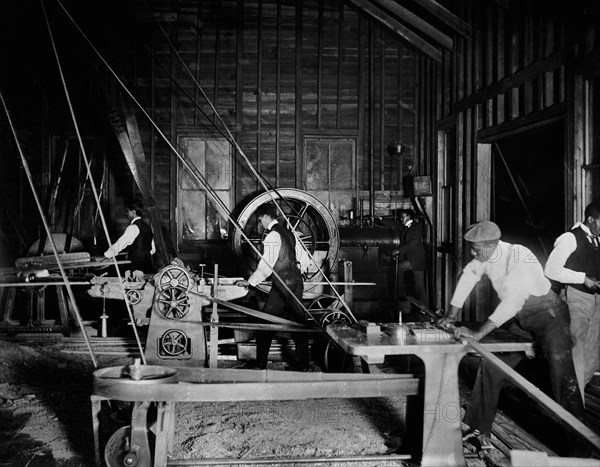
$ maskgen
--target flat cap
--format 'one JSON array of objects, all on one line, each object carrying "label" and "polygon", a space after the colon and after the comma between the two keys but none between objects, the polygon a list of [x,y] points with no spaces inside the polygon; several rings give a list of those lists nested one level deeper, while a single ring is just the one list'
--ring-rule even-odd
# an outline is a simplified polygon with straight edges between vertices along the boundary
[{"label": "flat cap", "polygon": [[501,231],[497,224],[493,222],[489,221],[480,221],[480,222],[473,224],[469,226],[463,238],[468,241],[473,243],[490,241],[499,240],[501,236]]}]

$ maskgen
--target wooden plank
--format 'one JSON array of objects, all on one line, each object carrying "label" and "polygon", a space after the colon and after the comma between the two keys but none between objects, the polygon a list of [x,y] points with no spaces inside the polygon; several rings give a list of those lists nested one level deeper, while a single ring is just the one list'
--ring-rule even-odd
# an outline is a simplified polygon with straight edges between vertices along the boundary
[{"label": "wooden plank", "polygon": [[337,72],[336,95],[337,99],[336,106],[336,129],[340,129],[342,102],[342,78],[343,74],[344,52],[343,34],[344,30],[344,1],[339,3],[338,39],[337,48],[338,46],[337,65],[338,74]]},{"label": "wooden plank", "polygon": [[[491,191],[492,169],[492,148],[491,144],[478,144],[476,143],[476,172],[475,185],[474,189],[475,195],[475,221],[489,219],[491,208]],[[489,302],[490,292],[489,281],[481,281],[480,285],[475,290],[476,295],[475,316],[475,321],[484,321],[487,317],[489,313]]]},{"label": "wooden plank", "polygon": [[[219,328],[214,324],[218,324],[219,318],[217,309],[218,303],[213,301],[212,311],[210,321],[212,325],[210,328],[210,339],[209,362],[209,368],[217,368],[218,346],[218,336]],[[218,297],[218,264],[214,264],[213,284],[212,293],[214,297]]]},{"label": "wooden plank", "polygon": [[[306,177],[300,174],[305,174],[306,161],[303,152],[303,128],[302,121],[303,99],[297,97],[295,111],[295,139],[296,161],[296,187],[306,190]],[[303,49],[302,45],[303,31],[303,23],[302,19],[303,5],[303,0],[297,0],[296,5],[296,53],[295,60],[296,76],[295,96],[302,96],[303,75],[302,71],[303,67]]]},{"label": "wooden plank", "polygon": [[260,371],[234,368],[220,368],[216,369],[196,367],[178,367],[173,368],[177,371],[179,382],[212,384],[213,383],[239,383],[262,382],[266,383],[289,382],[346,381],[377,381],[386,379],[397,380],[404,380],[416,378],[411,374],[383,373],[379,374],[361,373],[340,373],[306,372],[275,371],[267,370]]},{"label": "wooden plank", "polygon": [[514,134],[521,133],[547,124],[551,122],[558,121],[565,118],[566,106],[563,104],[557,104],[549,108],[529,115],[521,117],[490,128],[480,130],[477,134],[478,141],[482,143],[493,142],[499,135]]},{"label": "wooden plank", "polygon": [[460,111],[472,106],[482,103],[486,100],[509,91],[516,91],[518,94],[518,87],[527,81],[547,72],[555,70],[561,66],[564,62],[566,55],[565,51],[561,50],[527,67],[520,70],[488,87],[474,93],[458,102],[455,107],[456,111]]},{"label": "wooden plank", "polygon": [[600,436],[594,432],[572,414],[547,395],[487,349],[479,342],[475,341],[471,341],[468,345],[482,356],[489,363],[497,369],[501,371],[511,380],[532,398],[556,415],[567,425],[580,435],[596,448],[600,450]]},{"label": "wooden plank", "polygon": [[[494,81],[498,82],[505,76],[506,68],[505,57],[506,59],[506,51],[504,43],[505,24],[504,21],[505,15],[504,11],[497,11],[496,17],[497,23],[497,32],[495,38],[496,42],[495,46],[496,58],[496,68],[497,66],[496,75]],[[498,94],[495,96],[496,102],[496,114],[494,124],[504,123],[506,115],[505,102],[506,96],[503,94]]]},{"label": "wooden plank", "polygon": [[401,5],[394,0],[375,0],[373,1],[388,10],[402,21],[407,23],[415,29],[423,33],[440,45],[446,49],[452,50],[453,44],[452,38],[447,35]]},{"label": "wooden plank", "polygon": [[397,34],[411,44],[420,52],[425,54],[437,62],[441,62],[441,52],[438,48],[422,38],[399,22],[393,19],[381,9],[373,5],[367,0],[349,0],[362,10],[388,27]]},{"label": "wooden plank", "polygon": [[472,32],[471,26],[460,18],[445,8],[435,0],[415,0],[420,6],[428,11],[445,24],[450,27],[456,32],[465,37],[470,37]]},{"label": "wooden plank", "polygon": [[[202,384],[182,382],[178,383],[150,385],[135,381],[125,381],[117,385],[113,381],[96,378],[94,382],[94,395],[122,401],[158,401],[181,402],[218,402],[315,399],[336,398],[391,397],[401,395],[418,395],[419,383],[418,378],[379,379],[323,381],[297,381],[268,383],[262,382],[218,383]],[[248,370],[260,373],[258,370]]]}]

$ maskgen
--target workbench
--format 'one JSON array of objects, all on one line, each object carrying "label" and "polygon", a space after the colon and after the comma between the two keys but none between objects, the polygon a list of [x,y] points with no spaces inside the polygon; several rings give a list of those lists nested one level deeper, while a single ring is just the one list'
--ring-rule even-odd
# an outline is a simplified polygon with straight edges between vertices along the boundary
[{"label": "workbench", "polygon": [[[399,355],[414,355],[423,361],[425,372],[423,391],[424,403],[421,466],[425,467],[458,466],[466,466],[463,452],[458,377],[458,367],[462,358],[472,351],[468,345],[456,342],[451,334],[426,323],[410,323],[403,325],[392,323],[384,323],[369,329],[356,325],[334,324],[327,327],[327,333],[340,347],[350,355],[359,356],[369,364],[383,363],[386,356]],[[511,352],[518,351],[533,352],[532,342],[520,336],[498,329],[486,336],[481,342],[488,351],[495,352]]]}]

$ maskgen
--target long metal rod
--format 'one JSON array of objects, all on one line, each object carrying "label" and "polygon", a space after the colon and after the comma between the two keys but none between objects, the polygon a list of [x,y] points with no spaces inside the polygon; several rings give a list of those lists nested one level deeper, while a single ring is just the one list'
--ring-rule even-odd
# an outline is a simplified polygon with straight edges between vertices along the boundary
[{"label": "long metal rod", "polygon": [[[87,156],[72,104],[54,39],[52,31],[43,0],[40,0],[41,5],[56,61],[66,99],[82,154],[95,201],[98,207],[101,221],[107,241],[110,243],[110,237],[105,218],[101,208],[100,198],[91,171],[91,167],[90,160]],[[121,287],[123,297],[126,297],[126,292],[120,272],[117,263],[116,257],[114,255],[112,259]],[[135,325],[132,325],[133,330],[143,363],[146,364],[143,348]],[[128,300],[124,300],[128,312],[131,323],[135,323],[133,312]],[[71,298],[74,303],[74,297],[71,297],[72,293],[71,288],[67,286]],[[62,266],[57,256],[57,261],[62,273]],[[81,323],[79,323],[84,335],[86,335],[85,331]],[[90,346],[90,351],[95,364],[96,363]]]},{"label": "long metal rod", "polygon": [[387,455],[374,455],[352,456],[316,457],[312,458],[298,457],[247,459],[200,459],[196,460],[192,459],[168,459],[167,466],[196,466],[229,465],[258,465],[305,464],[326,463],[349,462],[393,462],[404,461],[412,459],[412,455],[394,454]]},{"label": "long metal rod", "polygon": [[7,117],[23,166],[25,172],[38,210],[47,236],[47,240],[50,244],[62,277],[66,287],[69,298],[73,306],[73,310],[83,335],[94,366],[97,368],[98,364],[90,343],[89,339],[85,331],[79,309],[65,271],[62,264],[47,221],[45,217],[41,203],[34,184],[27,160],[19,142],[18,136],[2,93],[0,90],[0,98]]}]

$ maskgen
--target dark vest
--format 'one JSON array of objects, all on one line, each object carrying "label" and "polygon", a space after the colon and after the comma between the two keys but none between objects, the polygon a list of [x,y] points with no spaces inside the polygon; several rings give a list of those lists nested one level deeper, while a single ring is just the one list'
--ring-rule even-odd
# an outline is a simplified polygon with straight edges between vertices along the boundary
[{"label": "dark vest", "polygon": [[[578,227],[570,232],[575,236],[577,245],[576,250],[570,255],[565,264],[565,268],[578,272],[582,272],[591,277],[600,278],[600,248],[597,248],[590,242],[586,233],[582,228]],[[590,292],[583,284],[569,284],[569,286],[590,294]]]},{"label": "dark vest", "polygon": [[137,269],[147,273],[153,272],[152,261],[150,252],[152,247],[153,234],[151,228],[141,219],[137,219],[132,223],[139,228],[139,234],[131,245],[126,248],[128,254],[128,258],[131,262],[129,269],[133,270]]},{"label": "dark vest", "polygon": [[283,272],[292,271],[294,274],[296,269],[300,275],[299,269],[297,266],[297,262],[295,250],[295,238],[293,234],[289,229],[282,225],[278,222],[268,231],[274,231],[280,234],[281,241],[281,245],[278,257],[273,267],[274,270],[279,274]]}]

